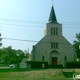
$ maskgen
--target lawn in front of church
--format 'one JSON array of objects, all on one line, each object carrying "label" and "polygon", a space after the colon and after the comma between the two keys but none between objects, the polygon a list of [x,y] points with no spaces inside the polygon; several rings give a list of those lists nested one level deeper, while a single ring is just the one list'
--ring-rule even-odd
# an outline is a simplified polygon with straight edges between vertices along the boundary
[{"label": "lawn in front of church", "polygon": [[72,79],[60,78],[43,78],[45,79],[41,78],[0,78],[0,80],[74,80]]},{"label": "lawn in front of church", "polygon": [[[0,80],[74,80],[70,78],[67,79],[63,74],[61,69],[44,69],[44,75],[43,73],[43,69],[38,69],[40,70],[36,70],[22,71],[13,71],[15,70],[9,71],[11,70],[7,71],[9,70],[3,71],[0,70]],[[75,69],[77,70],[76,71],[80,72],[80,70]],[[70,71],[71,70],[67,69],[68,70]]]}]

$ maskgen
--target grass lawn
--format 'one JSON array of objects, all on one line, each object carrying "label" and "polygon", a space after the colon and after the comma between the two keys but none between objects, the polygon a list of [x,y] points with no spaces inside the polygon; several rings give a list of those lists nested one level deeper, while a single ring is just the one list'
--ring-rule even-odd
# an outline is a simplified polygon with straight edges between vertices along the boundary
[{"label": "grass lawn", "polygon": [[59,78],[51,78],[53,79],[46,78],[42,79],[44,78],[12,78],[14,79],[10,78],[0,78],[0,80],[74,80],[72,79]]},{"label": "grass lawn", "polygon": [[[74,79],[67,79],[63,74],[61,69],[45,69],[44,72],[44,79],[43,78],[43,70],[37,70],[23,71],[16,71],[12,69],[7,70],[9,69],[2,69],[4,70],[0,69],[0,80],[73,80]],[[76,72],[80,72],[80,69],[75,69]],[[66,69],[66,71],[70,71],[70,69]],[[69,76],[69,73],[68,74]]]}]

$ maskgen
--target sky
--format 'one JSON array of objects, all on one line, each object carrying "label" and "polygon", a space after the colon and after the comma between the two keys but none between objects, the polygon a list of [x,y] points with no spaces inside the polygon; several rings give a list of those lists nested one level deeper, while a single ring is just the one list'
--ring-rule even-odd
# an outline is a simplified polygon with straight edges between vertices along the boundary
[{"label": "sky", "polygon": [[[4,47],[12,46],[13,49],[20,49],[24,51],[24,50],[28,50],[29,48],[29,52],[32,50],[32,46],[36,44],[37,42],[38,41],[43,38],[44,34],[44,28],[46,24],[47,22],[48,24],[48,21],[52,5],[54,6],[55,12],[57,19],[58,22],[62,24],[62,32],[64,37],[72,44],[73,44],[73,41],[77,39],[75,37],[77,32],[78,34],[80,31],[80,0],[53,0],[53,2],[52,4],[52,0],[0,0],[0,32],[2,35],[3,40],[1,41],[3,44],[1,48]],[[12,39],[14,40],[11,40]],[[20,41],[21,40],[23,41]]]}]

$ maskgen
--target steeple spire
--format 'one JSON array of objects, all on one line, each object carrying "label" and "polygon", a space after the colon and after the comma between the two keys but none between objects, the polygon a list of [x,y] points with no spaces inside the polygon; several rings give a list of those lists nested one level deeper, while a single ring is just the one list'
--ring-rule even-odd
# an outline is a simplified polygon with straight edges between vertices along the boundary
[{"label": "steeple spire", "polygon": [[53,23],[57,22],[56,16],[55,13],[53,6],[52,4],[52,6],[49,18],[49,22],[53,22]]},{"label": "steeple spire", "polygon": [[53,0],[52,1],[52,7],[53,5]]}]

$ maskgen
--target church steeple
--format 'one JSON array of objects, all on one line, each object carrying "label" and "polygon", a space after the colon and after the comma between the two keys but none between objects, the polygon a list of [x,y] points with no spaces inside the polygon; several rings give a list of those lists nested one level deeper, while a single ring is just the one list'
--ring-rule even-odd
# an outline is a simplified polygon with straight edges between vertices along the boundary
[{"label": "church steeple", "polygon": [[56,23],[57,21],[55,13],[53,6],[52,6],[49,18],[49,22]]}]

